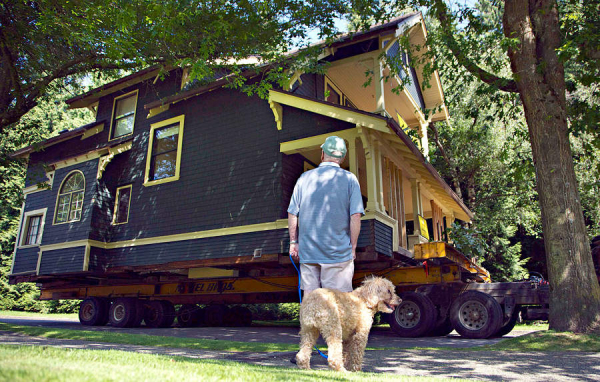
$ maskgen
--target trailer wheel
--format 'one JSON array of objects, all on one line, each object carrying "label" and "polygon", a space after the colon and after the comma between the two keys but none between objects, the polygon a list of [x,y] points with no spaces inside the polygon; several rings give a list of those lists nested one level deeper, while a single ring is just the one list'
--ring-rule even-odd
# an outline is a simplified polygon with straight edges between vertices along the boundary
[{"label": "trailer wheel", "polygon": [[182,327],[192,327],[197,326],[199,319],[198,321],[200,311],[200,307],[194,304],[184,304],[178,309],[177,314],[177,318],[178,324]]},{"label": "trailer wheel", "polygon": [[469,291],[460,294],[452,304],[450,310],[450,319],[455,330],[462,336],[468,338],[480,339],[492,336],[500,330],[503,322],[503,318],[502,309],[499,303],[491,296],[478,291]]},{"label": "trailer wheel", "polygon": [[429,334],[431,336],[446,336],[451,333],[454,329],[450,320],[448,316],[443,322],[439,323],[438,324]]},{"label": "trailer wheel", "polygon": [[80,302],[79,315],[80,324],[88,326],[103,326],[109,321],[109,302],[105,298],[89,297]]},{"label": "trailer wheel", "polygon": [[425,295],[414,292],[404,292],[399,295],[402,301],[396,308],[394,312],[389,317],[389,322],[391,327],[396,334],[402,337],[418,337],[426,334],[433,329],[434,324],[436,321],[436,310],[432,301]]},{"label": "trailer wheel", "polygon": [[206,326],[223,326],[225,323],[225,318],[227,314],[228,308],[224,305],[210,305],[205,308],[204,315],[204,322]]},{"label": "trailer wheel", "polygon": [[500,329],[497,333],[494,334],[495,337],[501,337],[511,332],[514,328],[517,322],[519,315],[520,311],[519,309],[515,309],[512,314],[511,317],[504,321]]},{"label": "trailer wheel", "polygon": [[247,327],[251,326],[252,322],[252,312],[248,308],[241,306],[235,306],[230,308],[226,314],[225,319],[226,323],[230,326],[234,326]]},{"label": "trailer wheel", "polygon": [[145,311],[144,318],[145,323],[148,327],[157,328],[161,328],[170,327],[173,323],[176,315],[173,305],[170,301],[160,300],[155,300],[149,302]]},{"label": "trailer wheel", "polygon": [[118,327],[130,327],[134,326],[137,318],[137,299],[131,298],[116,298],[113,302],[110,308],[109,313],[109,321],[111,326]]}]

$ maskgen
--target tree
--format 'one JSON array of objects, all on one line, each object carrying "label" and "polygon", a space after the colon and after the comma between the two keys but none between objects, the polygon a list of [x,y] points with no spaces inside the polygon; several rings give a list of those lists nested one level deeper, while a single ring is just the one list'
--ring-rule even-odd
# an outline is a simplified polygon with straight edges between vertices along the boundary
[{"label": "tree", "polygon": [[[570,59],[582,61],[580,77],[590,82],[598,79],[598,1],[570,1],[542,0],[490,2],[502,14],[502,23],[497,29],[470,7],[450,9],[443,0],[428,0],[422,1],[400,0],[388,9],[425,5],[441,24],[439,38],[451,51],[458,64],[481,81],[500,90],[518,94],[523,105],[536,172],[536,181],[541,209],[542,223],[551,290],[550,301],[550,325],[552,329],[582,332],[600,329],[600,287],[594,271],[577,185],[568,133],[569,129],[564,62]],[[506,51],[510,67],[509,77],[505,76],[502,69],[486,56],[480,57],[481,47],[477,41],[469,38],[486,32],[492,47]],[[565,14],[559,14],[559,4],[568,16],[577,18],[577,28],[565,21]],[[375,14],[384,14],[379,8]]]},{"label": "tree", "polygon": [[[34,107],[53,81],[73,75],[108,69],[135,69],[156,65],[165,68],[172,66],[189,66],[192,78],[202,78],[210,74],[215,67],[227,64],[229,60],[243,59],[260,54],[265,62],[277,60],[292,47],[305,45],[308,32],[317,27],[320,37],[330,37],[336,32],[334,19],[348,10],[346,1],[260,0],[228,1],[189,0],[167,0],[158,2],[151,0],[79,0],[63,1],[45,0],[19,1],[0,1],[0,134]],[[232,72],[240,71],[239,67],[232,64]]]}]

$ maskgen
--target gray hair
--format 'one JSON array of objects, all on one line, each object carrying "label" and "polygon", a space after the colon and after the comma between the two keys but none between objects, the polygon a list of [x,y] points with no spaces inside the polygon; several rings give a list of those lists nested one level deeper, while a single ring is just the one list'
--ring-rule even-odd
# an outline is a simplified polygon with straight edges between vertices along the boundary
[{"label": "gray hair", "polygon": [[323,153],[323,157],[324,155],[323,161],[326,162],[334,162],[341,165],[345,158],[345,156],[340,158],[330,156],[324,152]]}]

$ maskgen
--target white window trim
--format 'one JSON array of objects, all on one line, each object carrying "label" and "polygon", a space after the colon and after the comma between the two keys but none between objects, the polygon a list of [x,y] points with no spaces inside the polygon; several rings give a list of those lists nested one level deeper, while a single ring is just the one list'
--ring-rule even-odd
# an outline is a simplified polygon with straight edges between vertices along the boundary
[{"label": "white window trim", "polygon": [[[23,217],[21,221],[20,233],[18,239],[18,245],[17,249],[31,248],[40,246],[44,229],[46,216],[47,208],[30,211],[23,213]],[[29,244],[27,245],[23,244],[26,237],[26,231],[28,228],[28,221],[31,216],[35,216],[37,215],[41,215],[41,220],[36,244]]]}]

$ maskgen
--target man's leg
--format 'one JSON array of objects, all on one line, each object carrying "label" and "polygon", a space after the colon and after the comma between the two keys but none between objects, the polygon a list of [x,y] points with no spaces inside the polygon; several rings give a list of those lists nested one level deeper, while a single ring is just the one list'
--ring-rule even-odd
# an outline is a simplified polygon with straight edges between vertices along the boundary
[{"label": "man's leg", "polygon": [[352,285],[352,280],[354,272],[354,262],[352,259],[345,262],[329,264],[321,264],[321,287],[333,289],[343,292],[350,292],[353,290]]},{"label": "man's leg", "polygon": [[300,264],[301,282],[301,288],[304,292],[304,296],[315,289],[321,288],[321,284],[320,280],[321,276],[321,266],[318,264],[308,264],[302,263]]}]

